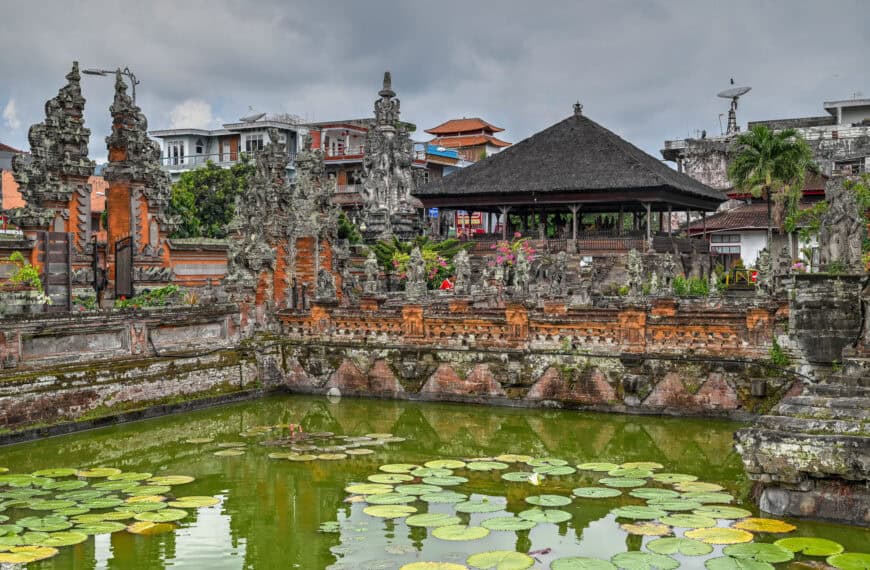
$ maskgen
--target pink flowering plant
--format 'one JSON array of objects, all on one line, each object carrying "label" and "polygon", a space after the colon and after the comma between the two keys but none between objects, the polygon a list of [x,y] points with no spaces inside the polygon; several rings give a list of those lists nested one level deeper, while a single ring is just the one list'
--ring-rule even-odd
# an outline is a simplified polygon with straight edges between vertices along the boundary
[{"label": "pink flowering plant", "polygon": [[524,252],[527,261],[531,262],[535,260],[536,251],[532,246],[528,238],[523,238],[519,232],[516,232],[511,241],[502,240],[491,246],[496,256],[488,262],[489,266],[494,267],[499,266],[508,267],[513,266],[520,251]]},{"label": "pink flowering plant", "polygon": [[796,261],[791,267],[792,272],[799,273],[808,273],[808,268],[807,264],[802,261]]},{"label": "pink flowering plant", "polygon": [[403,242],[395,238],[389,241],[382,241],[371,247],[383,269],[397,276],[402,283],[407,279],[407,265],[410,258],[410,254],[414,247],[418,247],[423,257],[426,275],[429,288],[437,289],[445,278],[449,277],[454,273],[453,258],[460,250],[470,248],[472,244],[465,244],[456,239],[452,239],[436,242],[422,236],[408,242]]},{"label": "pink flowering plant", "polygon": [[[424,262],[428,284],[430,288],[437,288],[443,280],[451,275],[452,265],[443,257],[436,252],[425,248],[421,252]],[[407,280],[407,265],[410,258],[410,254],[398,251],[394,253],[390,263],[394,271],[401,281]]]}]

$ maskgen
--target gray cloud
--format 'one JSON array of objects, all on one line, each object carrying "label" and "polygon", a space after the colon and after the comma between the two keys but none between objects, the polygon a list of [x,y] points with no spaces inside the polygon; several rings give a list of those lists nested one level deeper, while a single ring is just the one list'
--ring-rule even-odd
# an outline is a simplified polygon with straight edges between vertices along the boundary
[{"label": "gray cloud", "polygon": [[[73,58],[84,67],[129,65],[142,80],[137,96],[153,128],[170,126],[175,108],[192,99],[210,104],[214,116],[232,120],[244,114],[250,104],[261,111],[290,112],[318,120],[369,116],[384,69],[391,69],[405,119],[416,123],[421,131],[454,116],[481,116],[507,129],[504,137],[515,142],[570,114],[573,101],[580,99],[588,115],[654,154],[665,138],[684,136],[702,128],[715,134],[728,103],[715,97],[731,77],[754,88],[741,104],[740,120],[821,114],[823,100],[847,98],[859,90],[870,96],[870,68],[865,61],[870,48],[870,12],[862,0],[834,0],[822,3],[808,0],[617,0],[593,2],[572,0],[519,0],[415,2],[410,0],[324,0],[309,2],[219,0],[174,2],[90,0],[45,2],[37,0],[5,6],[0,24],[0,109],[14,98],[17,116],[25,126],[42,119],[44,100],[56,94]],[[112,91],[111,79],[84,78],[93,157],[103,159]],[[26,148],[26,129],[0,128],[0,142]]]}]

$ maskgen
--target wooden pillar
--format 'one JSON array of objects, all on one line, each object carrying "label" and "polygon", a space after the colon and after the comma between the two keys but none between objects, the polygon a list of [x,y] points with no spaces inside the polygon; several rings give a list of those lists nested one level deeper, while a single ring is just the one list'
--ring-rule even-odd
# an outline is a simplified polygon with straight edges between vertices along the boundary
[{"label": "wooden pillar", "polygon": [[510,206],[499,206],[502,218],[502,239],[507,240],[509,221],[509,216]]},{"label": "wooden pillar", "polygon": [[670,238],[673,234],[672,229],[672,207],[669,203],[668,208],[667,229],[668,235]]},{"label": "wooden pillar", "polygon": [[644,204],[646,212],[646,239],[648,248],[651,241],[651,206],[648,202]]},{"label": "wooden pillar", "polygon": [[624,206],[621,202],[619,208],[618,222],[617,235],[622,236],[623,234],[624,218]]},{"label": "wooden pillar", "polygon": [[707,238],[706,233],[707,235],[706,220],[706,211],[705,211],[703,212],[702,213],[702,222],[703,234],[705,240]]},{"label": "wooden pillar", "polygon": [[572,238],[575,242],[577,240],[578,226],[578,219],[577,217],[581,207],[577,204],[573,204],[569,206],[572,214]]}]

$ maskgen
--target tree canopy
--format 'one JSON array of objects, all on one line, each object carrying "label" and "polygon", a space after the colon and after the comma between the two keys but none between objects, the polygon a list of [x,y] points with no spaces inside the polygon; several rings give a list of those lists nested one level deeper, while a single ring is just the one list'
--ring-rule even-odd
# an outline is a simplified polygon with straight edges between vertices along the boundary
[{"label": "tree canopy", "polygon": [[227,236],[226,227],[233,217],[236,197],[242,195],[246,188],[255,168],[253,163],[244,157],[240,161],[227,170],[209,161],[205,166],[185,172],[173,186],[170,209],[182,219],[180,227],[170,236],[176,238],[205,237],[210,238],[223,238]]}]

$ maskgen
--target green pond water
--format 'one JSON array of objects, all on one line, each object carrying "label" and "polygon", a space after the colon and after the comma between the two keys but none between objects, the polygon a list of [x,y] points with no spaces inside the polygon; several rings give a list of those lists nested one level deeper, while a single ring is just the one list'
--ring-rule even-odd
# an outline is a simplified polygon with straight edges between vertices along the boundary
[{"label": "green pond water", "polygon": [[[503,473],[533,470],[523,463],[510,463],[509,468],[487,471],[457,468],[451,473],[469,480],[443,489],[502,506],[501,512],[458,514],[461,524],[479,526],[484,519],[514,515],[534,508],[525,498],[549,493],[573,499],[557,509],[569,513],[563,523],[542,522],[530,530],[493,530],[478,540],[453,541],[437,538],[437,529],[407,525],[404,518],[386,519],[364,514],[367,502],[347,502],[349,484],[364,483],[385,464],[406,463],[419,465],[437,459],[467,459],[512,454],[565,459],[570,467],[587,462],[657,462],[663,466],[657,472],[693,474],[737,497],[731,505],[757,512],[748,500],[749,485],[732,444],[732,434],[741,424],[716,420],[626,416],[547,410],[511,409],[480,406],[344,399],[334,404],[321,397],[281,396],[0,448],[0,465],[17,474],[62,467],[89,468],[104,466],[159,475],[190,475],[196,481],[173,487],[168,496],[214,496],[220,504],[190,509],[174,531],[152,537],[120,532],[94,535],[78,545],[61,547],[56,557],[30,564],[28,568],[125,569],[202,568],[392,569],[417,561],[465,562],[469,555],[491,550],[533,552],[534,568],[547,568],[558,558],[581,556],[607,559],[624,551],[647,551],[646,545],[657,537],[630,535],[619,524],[637,522],[618,518],[610,511],[620,506],[645,505],[647,501],[630,496],[631,487],[619,487],[620,497],[600,499],[572,497],[572,488],[603,485],[597,481],[608,474],[580,469],[573,474],[544,476],[539,485],[502,480]],[[287,429],[257,432],[251,428],[300,423],[306,433],[325,432],[352,437],[380,433],[381,442],[354,441],[352,449],[373,449],[373,453],[332,460],[294,461],[268,458],[270,453],[289,453],[291,449],[262,443],[289,436]],[[799,528],[788,535],[755,533],[755,542],[772,542],[785,536],[825,537],[841,543],[847,551],[870,551],[870,530],[787,519]],[[457,504],[417,501],[405,503],[421,513],[455,514]],[[672,556],[685,568],[703,568],[705,560],[722,555],[722,546],[705,556]],[[222,443],[245,442],[244,455],[215,456]],[[296,445],[348,444],[347,440],[313,438]],[[35,514],[12,507],[1,513],[12,518]],[[642,488],[673,488],[646,478]],[[306,451],[301,454],[344,453],[339,449]],[[187,443],[191,438],[213,438],[211,443]],[[384,443],[388,433],[406,440]],[[686,528],[673,528],[673,535],[682,536]],[[717,526],[728,526],[734,520],[718,520]],[[781,569],[795,562],[776,564]]]}]

